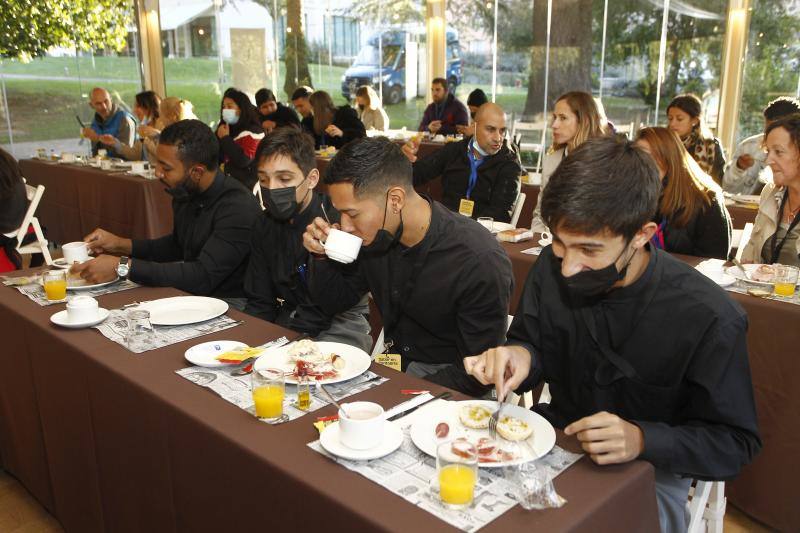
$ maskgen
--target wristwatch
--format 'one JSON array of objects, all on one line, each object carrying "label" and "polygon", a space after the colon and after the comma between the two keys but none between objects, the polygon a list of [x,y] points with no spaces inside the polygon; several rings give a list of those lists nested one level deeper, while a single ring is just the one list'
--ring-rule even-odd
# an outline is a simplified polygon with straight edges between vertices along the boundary
[{"label": "wristwatch", "polygon": [[119,262],[116,268],[116,272],[119,277],[123,279],[126,279],[129,273],[130,269],[129,261],[129,257],[125,256],[121,256]]}]

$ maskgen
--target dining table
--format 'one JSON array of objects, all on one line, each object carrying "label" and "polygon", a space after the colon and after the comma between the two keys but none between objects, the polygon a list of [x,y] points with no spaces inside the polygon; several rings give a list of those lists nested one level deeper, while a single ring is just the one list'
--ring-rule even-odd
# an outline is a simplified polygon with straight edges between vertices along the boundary
[{"label": "dining table", "polygon": [[[726,483],[725,494],[729,501],[752,517],[778,530],[785,531],[800,531],[800,507],[796,505],[798,494],[797,483],[794,474],[800,471],[800,427],[796,422],[800,417],[800,389],[793,381],[800,373],[800,305],[727,291],[728,295],[747,312],[748,320],[747,345],[759,426],[763,447],[751,464],[743,468],[737,478]],[[515,282],[510,313],[514,314],[522,294],[525,280],[539,256],[522,252],[537,246],[539,235],[535,234],[533,240],[519,243],[501,243],[511,260]],[[675,255],[693,267],[705,258]]]},{"label": "dining table", "polygon": [[131,174],[122,169],[104,170],[83,164],[34,159],[21,159],[19,163],[20,169],[28,184],[34,186],[43,185],[46,189],[36,213],[49,241],[60,244],[81,240],[92,231],[99,227],[118,235],[136,239],[152,239],[171,233],[173,226],[172,198],[165,191],[165,185],[158,180]]},{"label": "dining table", "polygon": [[[0,355],[0,454],[3,468],[16,478],[70,533],[165,531],[205,532],[323,528],[335,531],[453,531],[452,526],[307,447],[318,438],[314,417],[333,414],[332,406],[280,425],[269,425],[174,372],[188,366],[183,352],[202,341],[232,339],[256,345],[293,332],[231,309],[227,315],[244,323],[233,328],[136,355],[92,329],[62,329],[50,323],[50,315],[65,308],[63,304],[40,307],[13,288],[0,286],[0,333],[6,344]],[[653,466],[643,461],[600,467],[584,456],[554,480],[556,491],[568,501],[562,508],[531,511],[516,506],[485,526],[486,531],[536,530],[545,531],[654,531],[658,528]],[[446,389],[374,363],[370,369],[390,380],[351,398],[376,402],[387,408],[407,400],[400,390],[425,388],[435,394]],[[135,301],[141,302],[185,294],[173,288],[141,287],[97,297],[101,307],[113,309]],[[577,440],[557,430],[557,445],[579,452]],[[454,399],[467,399],[454,391]]]}]

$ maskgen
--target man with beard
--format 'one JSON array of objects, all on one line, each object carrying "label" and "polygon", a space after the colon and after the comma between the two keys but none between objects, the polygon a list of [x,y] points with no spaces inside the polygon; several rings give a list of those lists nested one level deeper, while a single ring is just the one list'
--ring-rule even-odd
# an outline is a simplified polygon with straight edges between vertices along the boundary
[{"label": "man with beard", "polygon": [[469,122],[469,115],[464,104],[448,91],[447,81],[443,78],[434,78],[431,88],[433,101],[427,106],[418,129],[420,131],[428,131],[432,134],[452,135],[456,133],[456,126],[461,125],[466,126]]},{"label": "man with beard", "polygon": [[173,196],[174,229],[172,233],[156,239],[134,240],[117,236],[102,229],[97,229],[84,238],[97,257],[82,264],[73,265],[71,271],[92,284],[107,281],[118,275],[144,285],[174,287],[196,295],[206,295],[224,299],[237,308],[244,308],[243,280],[250,251],[250,230],[259,212],[254,196],[236,180],[221,173],[218,168],[219,145],[213,131],[200,120],[183,120],[162,130],[157,151],[156,175],[167,187],[166,192]]}]

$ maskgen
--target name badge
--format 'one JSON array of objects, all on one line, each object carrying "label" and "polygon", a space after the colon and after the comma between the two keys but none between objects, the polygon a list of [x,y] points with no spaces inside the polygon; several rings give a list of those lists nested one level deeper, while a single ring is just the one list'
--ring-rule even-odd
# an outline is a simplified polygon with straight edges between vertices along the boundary
[{"label": "name badge", "polygon": [[375,356],[374,362],[401,372],[401,354],[382,353]]},{"label": "name badge", "polygon": [[465,198],[461,198],[459,205],[459,213],[465,216],[472,217],[473,212],[475,203],[474,201]]}]

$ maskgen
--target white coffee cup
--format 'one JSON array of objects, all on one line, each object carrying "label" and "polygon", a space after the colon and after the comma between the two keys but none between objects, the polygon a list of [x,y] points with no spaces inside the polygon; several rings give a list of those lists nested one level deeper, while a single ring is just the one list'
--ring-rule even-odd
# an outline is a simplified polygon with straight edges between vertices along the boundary
[{"label": "white coffee cup", "polygon": [[146,169],[146,166],[145,162],[141,161],[133,161],[131,167],[131,171],[134,173],[144,173]]},{"label": "white coffee cup", "polygon": [[350,402],[342,405],[343,409],[339,411],[339,430],[341,443],[351,449],[360,450],[369,449],[379,445],[383,440],[384,435],[385,417],[384,409],[378,404],[371,402]]},{"label": "white coffee cup", "polygon": [[62,247],[63,256],[66,264],[71,265],[76,262],[83,263],[89,259],[89,252],[87,242],[79,241],[64,244]]},{"label": "white coffee cup", "polygon": [[103,158],[107,157],[108,152],[107,149],[101,148],[102,149],[98,149],[97,155],[101,158]]},{"label": "white coffee cup", "polygon": [[335,260],[346,264],[351,263],[356,259],[359,253],[363,240],[356,236],[340,230],[332,228],[329,233],[326,240],[323,244],[327,256]]},{"label": "white coffee cup", "polygon": [[98,303],[93,297],[85,295],[81,295],[73,298],[66,305],[67,314],[70,321],[76,323],[84,322],[94,320],[98,317],[99,311]]},{"label": "white coffee cup", "polygon": [[539,245],[543,247],[550,245],[553,241],[552,234],[548,231],[546,230],[541,233],[541,236],[539,241]]},{"label": "white coffee cup", "polygon": [[75,162],[76,158],[76,157],[74,153],[66,152],[62,152],[61,156],[61,160],[64,162],[69,163]]},{"label": "white coffee cup", "polygon": [[112,162],[110,160],[106,159],[102,159],[100,162],[100,168],[103,170],[111,170],[112,166]]}]

